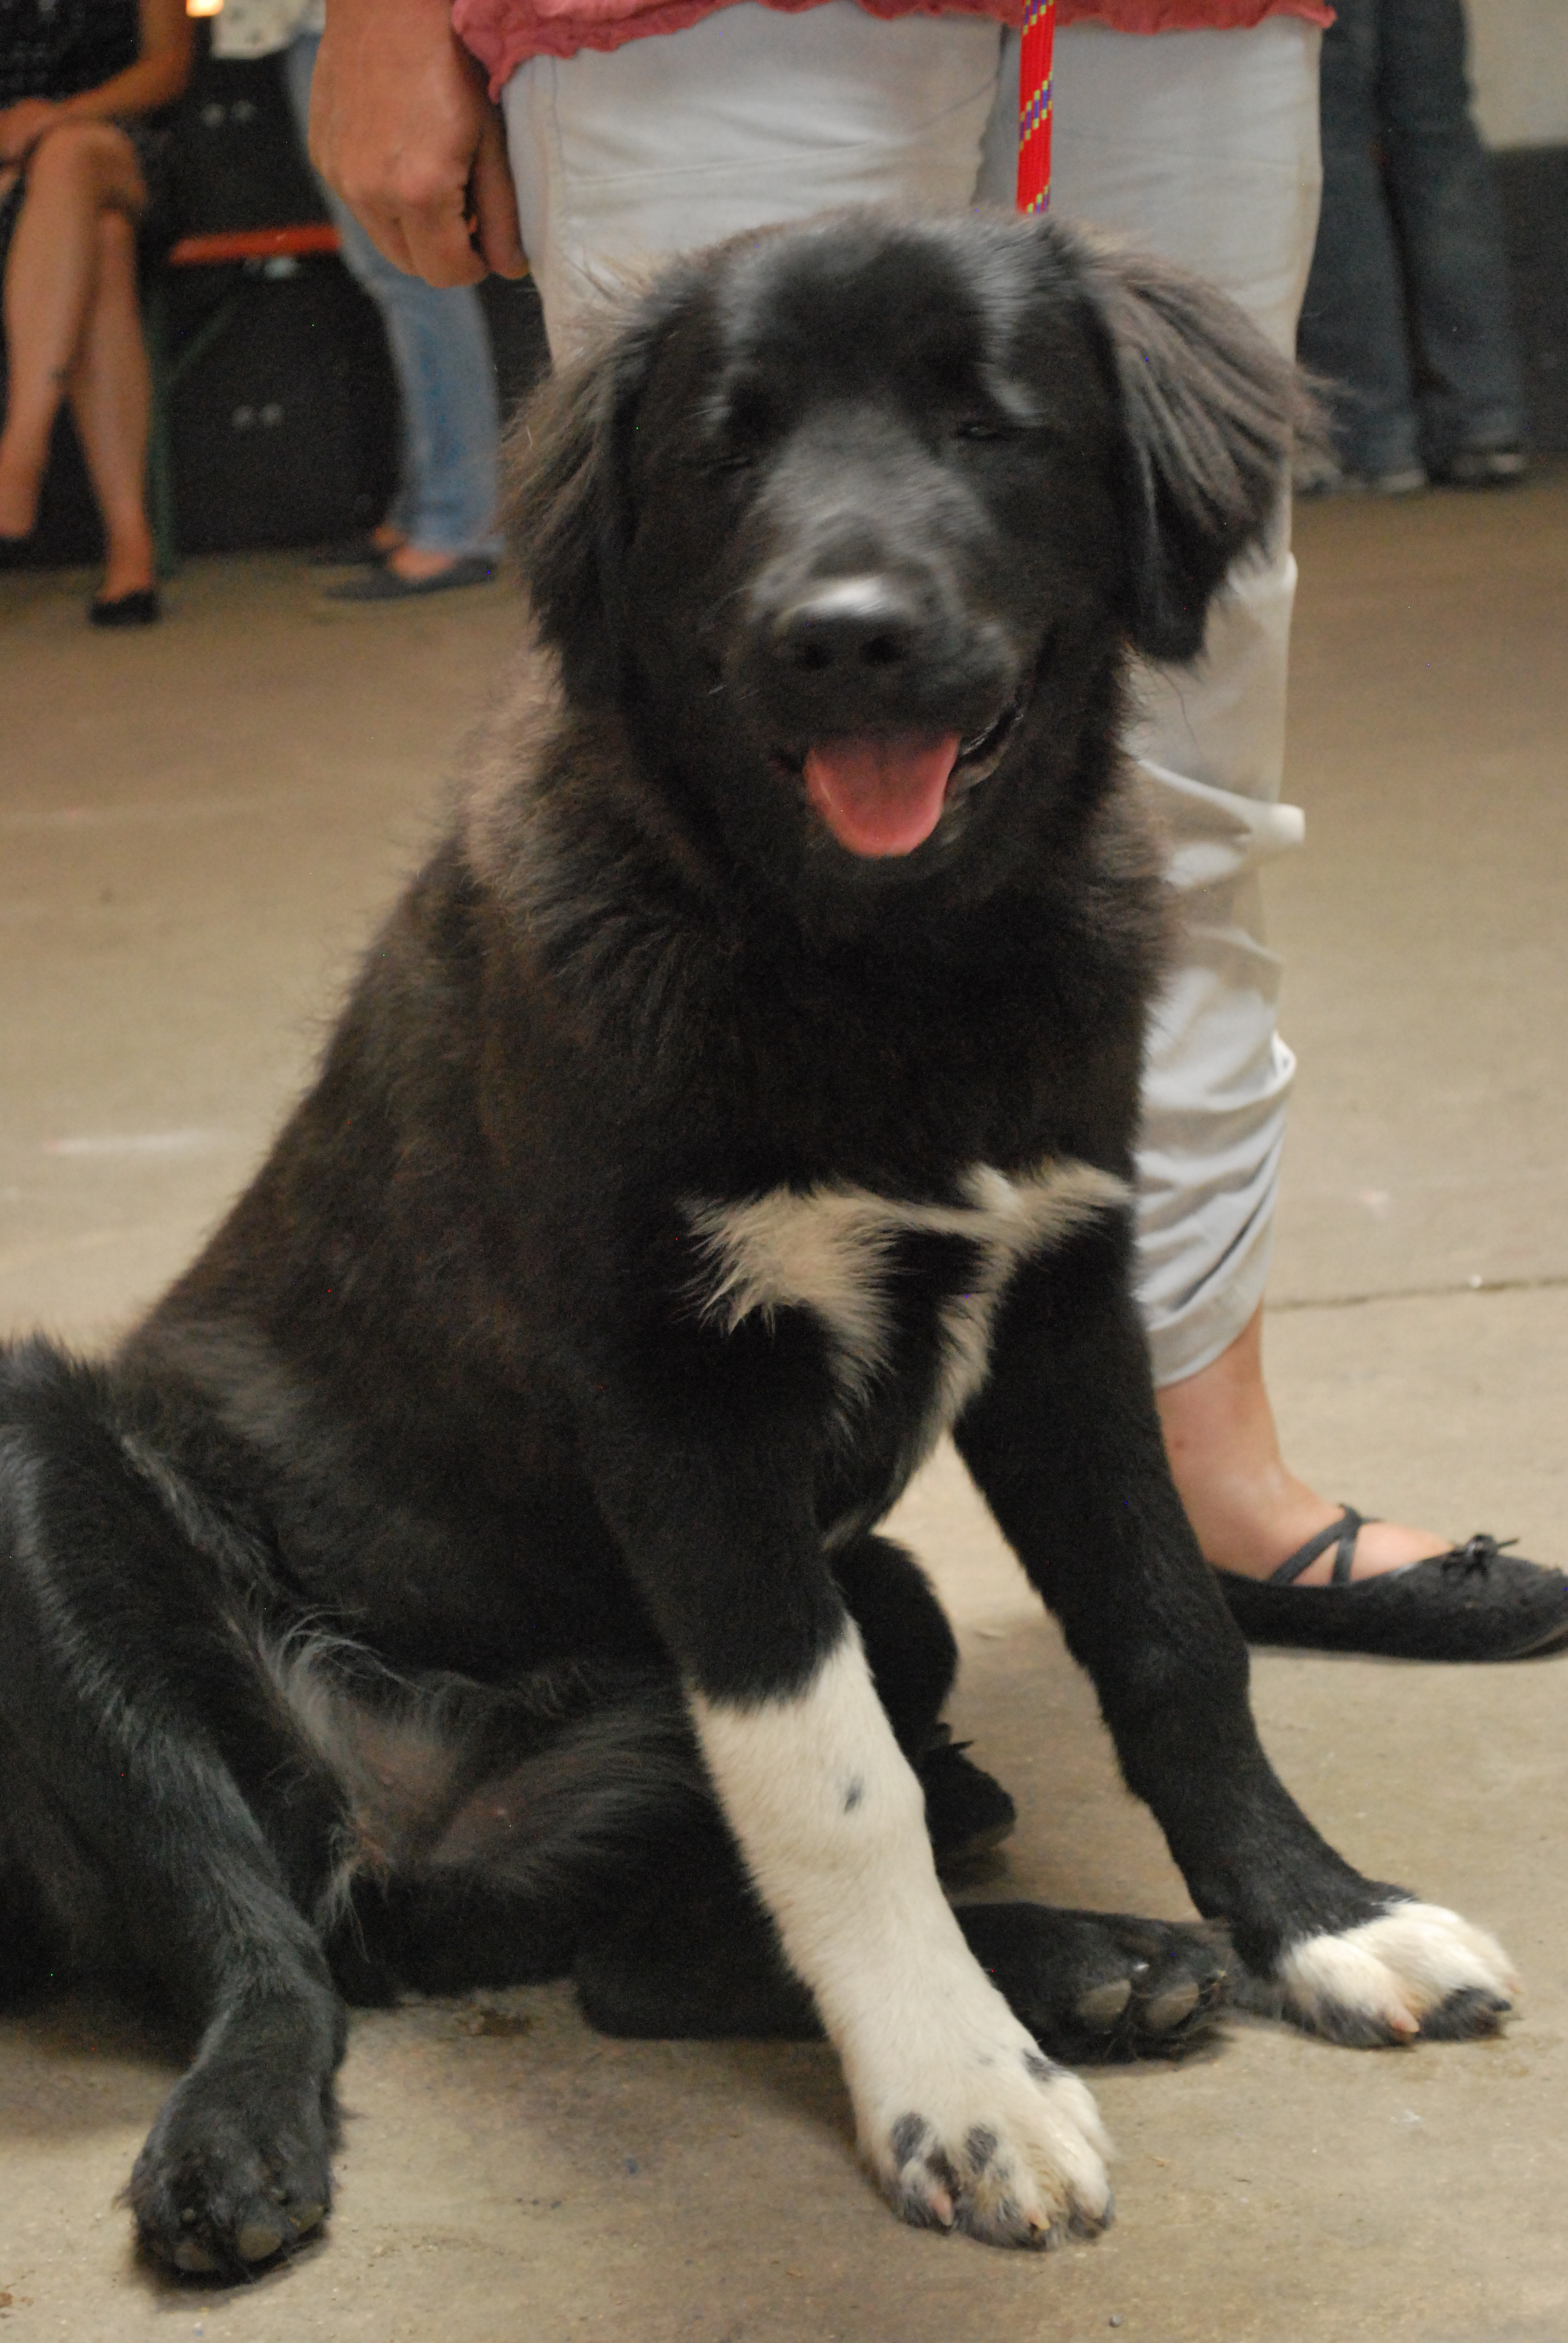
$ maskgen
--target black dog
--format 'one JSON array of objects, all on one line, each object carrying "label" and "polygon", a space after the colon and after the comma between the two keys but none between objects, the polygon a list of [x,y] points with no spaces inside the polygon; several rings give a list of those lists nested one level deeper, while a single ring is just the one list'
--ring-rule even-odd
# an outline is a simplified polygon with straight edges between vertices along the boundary
[{"label": "black dog", "polygon": [[941,1738],[955,1646],[927,1582],[873,1527],[945,1427],[1096,1686],[1129,1784],[1154,1809],[1201,1913],[1228,1925],[1238,1961],[1299,2019],[1352,2043],[1493,2028],[1511,1983],[1502,1954],[1459,1919],[1358,1876],[1310,1828],[1265,1762],[1247,1707],[1247,1660],[1169,1481],[1129,1279],[1129,1199],[1145,1006],[1161,957],[1163,890],[1118,762],[1128,652],[1191,659],[1228,565],[1269,528],[1299,396],[1292,375],[1229,306],[1181,277],[1024,221],[896,224],[867,214],[733,244],[673,267],[530,416],[518,494],[520,547],[551,691],[499,720],[449,834],[376,942],[312,1090],[204,1256],[106,1366],[26,1343],[0,1361],[0,1952],[8,1978],[75,1961],[149,1973],[202,2035],[132,2177],[142,2237],[183,2268],[232,2269],[293,2245],[327,2208],[342,1998],[576,1975],[589,2016],[624,2032],[827,2031],[844,2059],[867,2159],[906,2216],[1030,2245],[1110,2218],[1102,2137],[1088,2091],[1042,2052],[1153,2041],[1172,2010],[1206,2011],[1221,1962],[1201,1932],[1015,1905],[950,1908],[927,1832],[961,1840],[1006,1804]]}]

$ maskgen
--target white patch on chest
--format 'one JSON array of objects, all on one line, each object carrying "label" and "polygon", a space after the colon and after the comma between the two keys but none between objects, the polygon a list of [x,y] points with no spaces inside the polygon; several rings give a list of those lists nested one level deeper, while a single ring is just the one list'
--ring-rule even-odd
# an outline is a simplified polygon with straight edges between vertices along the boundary
[{"label": "white patch on chest", "polygon": [[959,1181],[962,1202],[955,1204],[904,1202],[844,1182],[775,1191],[736,1204],[698,1201],[687,1208],[704,1256],[699,1282],[704,1314],[732,1331],[754,1314],[769,1321],[780,1307],[807,1307],[822,1322],[831,1342],[837,1378],[846,1400],[862,1400],[889,1360],[896,1304],[890,1264],[900,1238],[911,1234],[961,1237],[973,1250],[976,1265],[970,1285],[940,1304],[941,1364],[931,1434],[951,1423],[985,1377],[996,1308],[1016,1270],[1027,1259],[1060,1242],[1097,1213],[1128,1202],[1127,1183],[1097,1167],[1070,1160],[1051,1161],[1016,1180],[984,1163],[970,1167]]}]

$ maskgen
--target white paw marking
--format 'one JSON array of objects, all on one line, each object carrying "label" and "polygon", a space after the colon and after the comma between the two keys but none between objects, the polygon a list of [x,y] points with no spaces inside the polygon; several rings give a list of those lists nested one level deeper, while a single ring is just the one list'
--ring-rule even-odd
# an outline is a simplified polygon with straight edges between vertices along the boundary
[{"label": "white paw marking", "polygon": [[1411,1901],[1396,1905],[1379,1918],[1338,1934],[1320,1934],[1297,1944],[1282,1960],[1279,1973],[1288,2004],[1297,2016],[1330,2033],[1336,2031],[1336,2013],[1345,2013],[1396,2036],[1412,2036],[1455,1993],[1473,1991],[1506,2004],[1518,1989],[1518,1976],[1496,1940],[1445,1908]]},{"label": "white paw marking", "polygon": [[[890,2200],[906,2217],[926,2226],[956,2227],[989,2243],[1050,2247],[1069,2230],[1091,2235],[1109,2224],[1113,2207],[1106,2162],[1113,2152],[1091,2094],[1077,2077],[1046,2060],[1003,2003],[1001,2025],[991,2012],[965,2011],[958,2024],[943,2026],[941,2038],[905,2046],[910,2082],[883,2088],[877,2105],[859,2110],[861,2148]],[[923,2056],[925,2071],[914,2077],[917,2047]],[[900,2087],[907,2096],[895,2112]]]},{"label": "white paw marking", "polygon": [[[1050,2064],[973,1957],[936,1879],[919,1782],[899,1750],[871,1682],[858,1633],[851,1627],[799,1695],[743,1704],[691,1695],[691,1710],[716,1790],[793,1967],[809,1986],[845,2067],[862,2149],[888,2194],[904,2212],[1001,2243],[1050,2243],[1066,2225],[1091,2230],[1109,2219],[1108,2145],[1091,2096],[1076,2078]],[[977,2160],[976,2139],[990,2144]]]},{"label": "white paw marking", "polygon": [[800,1192],[780,1187],[745,1202],[693,1202],[686,1208],[704,1256],[699,1285],[704,1312],[732,1331],[754,1313],[767,1320],[780,1307],[808,1307],[823,1322],[831,1341],[838,1383],[849,1400],[861,1399],[885,1363],[893,1330],[895,1301],[887,1270],[897,1242],[906,1234],[958,1236],[975,1247],[980,1262],[970,1291],[949,1298],[942,1310],[943,1365],[932,1433],[953,1421],[984,1377],[996,1305],[1022,1260],[1064,1240],[1098,1212],[1124,1204],[1130,1193],[1124,1182],[1091,1165],[1071,1160],[1050,1162],[1016,1180],[986,1164],[972,1165],[960,1179],[960,1204],[897,1201],[849,1183],[823,1184]]}]

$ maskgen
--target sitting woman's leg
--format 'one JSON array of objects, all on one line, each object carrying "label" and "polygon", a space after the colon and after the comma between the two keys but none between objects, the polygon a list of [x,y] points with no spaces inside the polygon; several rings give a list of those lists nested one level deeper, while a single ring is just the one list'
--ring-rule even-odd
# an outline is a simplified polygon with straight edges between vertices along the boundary
[{"label": "sitting woman's leg", "polygon": [[[26,190],[12,237],[3,292],[9,374],[6,422],[0,442],[0,536],[25,537],[33,529],[55,415],[85,356],[93,314],[103,287],[102,217],[113,213],[134,224],[146,196],[134,149],[123,132],[107,123],[65,123],[47,134],[28,162]],[[123,312],[124,284],[111,268],[110,302]],[[145,364],[138,327],[135,337],[145,395]]]},{"label": "sitting woman's leg", "polygon": [[146,470],[150,410],[150,380],[140,324],[135,224],[122,212],[105,210],[97,220],[98,264],[95,290],[68,387],[74,415],[106,534],[106,568],[102,598],[112,601],[152,587],[155,572],[154,543],[146,505]]}]

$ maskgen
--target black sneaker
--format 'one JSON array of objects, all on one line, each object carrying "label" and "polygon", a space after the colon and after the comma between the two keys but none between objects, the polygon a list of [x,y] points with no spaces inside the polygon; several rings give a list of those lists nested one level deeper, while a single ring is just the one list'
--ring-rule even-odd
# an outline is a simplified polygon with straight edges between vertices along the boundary
[{"label": "black sneaker", "polygon": [[1491,488],[1513,486],[1528,475],[1529,460],[1522,447],[1460,448],[1434,469],[1434,477],[1444,485],[1470,488]]}]

